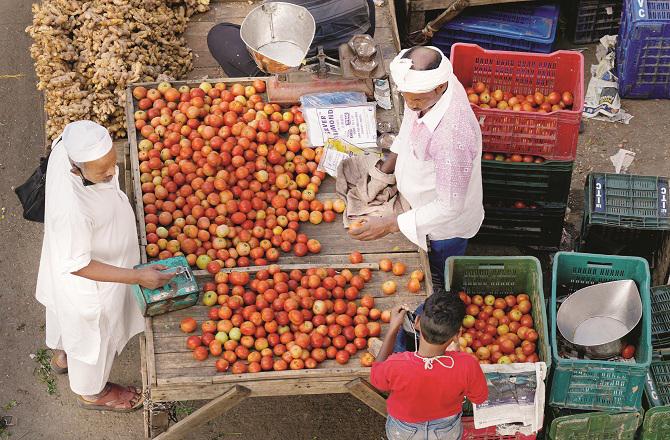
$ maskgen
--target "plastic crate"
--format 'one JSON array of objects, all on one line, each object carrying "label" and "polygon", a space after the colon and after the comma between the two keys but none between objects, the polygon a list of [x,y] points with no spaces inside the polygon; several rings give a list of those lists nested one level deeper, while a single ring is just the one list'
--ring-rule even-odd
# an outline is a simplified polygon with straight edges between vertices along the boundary
[{"label": "plastic crate", "polygon": [[470,417],[462,417],[461,421],[463,429],[462,440],[532,440],[536,439],[536,435],[525,435],[518,433],[514,435],[501,435],[497,434],[495,426],[481,429],[475,429],[474,424],[474,418]]},{"label": "plastic crate", "polygon": [[539,336],[537,343],[539,359],[546,363],[548,372],[552,362],[548,336],[546,310],[542,282],[543,276],[539,260],[531,256],[479,257],[450,257],[446,260],[445,269],[445,288],[453,292],[464,291],[471,294],[492,295],[500,298],[510,294],[528,293],[532,305],[531,314],[534,322],[534,326]]},{"label": "plastic crate", "polygon": [[[649,270],[647,262],[643,258],[568,252],[557,252],[554,257],[552,277],[552,289],[550,305],[551,344],[554,368],[551,390],[548,403],[557,407],[607,411],[639,411],[647,372],[651,359],[651,319]],[[643,308],[643,318],[634,331],[639,333],[635,356],[636,363],[564,358],[559,356],[557,345],[557,333],[556,322],[558,297],[565,297],[582,288],[595,284],[618,280],[629,279],[634,280],[640,292]]]},{"label": "plastic crate", "polygon": [[667,281],[670,270],[670,231],[623,228],[613,226],[588,224],[583,217],[582,222],[581,236],[577,244],[577,250],[581,252],[617,255],[638,256],[647,259],[651,272],[651,285],[663,284]]},{"label": "plastic crate", "polygon": [[617,74],[619,82],[619,91],[622,96],[628,98],[670,98],[670,0],[624,0],[623,10],[616,51]]},{"label": "plastic crate", "polygon": [[602,37],[606,35],[614,35],[618,34],[622,8],[622,0],[566,0],[564,9],[568,18],[568,34],[573,43],[580,44],[596,42]]},{"label": "plastic crate", "polygon": [[651,324],[652,346],[655,348],[665,348],[670,346],[670,286],[665,286],[651,287],[650,292],[652,317],[651,318]]},{"label": "plastic crate", "polygon": [[654,361],[650,363],[649,372],[649,376],[650,380],[647,384],[647,396],[651,407],[664,406],[670,406],[670,361]]},{"label": "plastic crate", "polygon": [[485,216],[482,225],[473,240],[482,242],[550,247],[558,247],[561,241],[566,209],[566,204],[555,203],[541,204],[535,209],[518,209],[492,206],[489,200],[485,199]]},{"label": "plastic crate", "polygon": [[670,406],[663,406],[649,409],[645,414],[641,432],[640,435],[640,440],[670,440]]},{"label": "plastic crate", "polygon": [[614,174],[602,173],[590,173],[587,178],[585,186],[585,217],[588,224],[595,224],[608,225],[626,228],[664,230],[670,230],[670,186],[669,179],[665,177]]},{"label": "plastic crate", "polygon": [[482,160],[481,165],[484,196],[488,199],[493,198],[501,198],[528,199],[538,202],[544,202],[567,203],[570,187],[573,168],[573,162],[548,161],[540,164],[508,162]]},{"label": "plastic crate", "polygon": [[492,152],[528,154],[543,157],[548,160],[571,161],[575,159],[580,121],[583,108],[584,96],[583,74],[584,68],[582,54],[574,51],[557,51],[550,54],[539,54],[523,52],[489,51],[472,44],[456,43],[451,48],[451,59],[454,73],[462,84],[467,87],[478,81],[485,83],[492,89],[497,88],[514,93],[531,94],[537,91],[544,93],[570,91],[574,97],[573,109],[547,113],[517,112],[494,109],[486,109],[471,105],[476,116],[480,122],[483,140],[483,150]]},{"label": "plastic crate", "polygon": [[441,49],[448,57],[452,44],[460,42],[477,44],[485,49],[523,51],[548,53],[552,51],[553,44],[555,40],[559,14],[559,7],[555,4],[527,4],[498,6],[494,10],[489,6],[468,8],[452,20],[446,23],[432,38],[432,44]]},{"label": "plastic crate", "polygon": [[556,417],[552,420],[548,430],[547,437],[548,440],[633,440],[641,420],[641,416],[639,412],[618,413],[590,412]]}]

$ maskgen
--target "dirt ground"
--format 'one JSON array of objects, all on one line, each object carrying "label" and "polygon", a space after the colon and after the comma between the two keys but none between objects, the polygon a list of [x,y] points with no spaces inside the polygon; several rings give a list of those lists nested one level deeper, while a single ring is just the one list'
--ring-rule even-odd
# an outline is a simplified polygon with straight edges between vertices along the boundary
[{"label": "dirt ground", "polygon": [[[47,394],[47,385],[36,376],[34,355],[44,348],[44,310],[33,297],[42,239],[41,225],[24,221],[12,188],[23,181],[35,167],[42,149],[43,123],[40,96],[35,87],[35,78],[29,53],[30,40],[23,30],[31,22],[30,1],[0,0],[0,95],[4,98],[0,110],[0,235],[6,243],[0,249],[0,277],[3,287],[0,291],[0,414],[13,416],[16,424],[0,435],[16,439],[36,440],[40,439],[63,440],[90,438],[109,439],[139,439],[143,437],[141,412],[125,415],[84,411],[77,407],[74,395],[70,392],[66,377],[55,377],[55,395]],[[296,440],[349,439],[383,439],[383,418],[352,397],[341,394],[310,397],[249,399],[223,417],[193,432],[192,439],[292,439]],[[608,157],[622,147],[636,152],[637,156],[629,172],[652,175],[669,175],[670,144],[668,140],[670,113],[667,100],[625,101],[624,106],[634,117],[629,126],[600,122],[587,122],[579,143],[578,155],[571,189],[569,223],[576,226],[581,219],[583,181],[589,171],[612,171]],[[111,380],[140,386],[138,341],[136,337],[113,366]],[[469,254],[525,254],[527,249],[492,247],[479,245],[470,247]],[[586,70],[594,60],[595,46],[590,45],[584,53]],[[199,405],[195,402],[182,408],[186,412]]]}]

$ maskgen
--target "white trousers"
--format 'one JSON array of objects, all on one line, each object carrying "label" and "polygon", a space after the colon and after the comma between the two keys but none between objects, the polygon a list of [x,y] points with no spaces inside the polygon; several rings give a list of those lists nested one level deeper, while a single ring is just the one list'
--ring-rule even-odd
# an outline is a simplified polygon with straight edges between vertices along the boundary
[{"label": "white trousers", "polygon": [[[108,380],[115,356],[116,352],[115,348],[111,342],[106,325],[101,325],[101,345],[97,361],[95,365],[82,362],[69,356],[67,359],[69,381],[71,390],[78,395],[91,396],[100,393],[103,389]],[[47,308],[46,311],[46,335],[60,334],[60,329],[57,318],[54,312]],[[54,349],[63,350],[62,342],[60,336],[56,339],[47,337],[46,343],[49,348]]]}]

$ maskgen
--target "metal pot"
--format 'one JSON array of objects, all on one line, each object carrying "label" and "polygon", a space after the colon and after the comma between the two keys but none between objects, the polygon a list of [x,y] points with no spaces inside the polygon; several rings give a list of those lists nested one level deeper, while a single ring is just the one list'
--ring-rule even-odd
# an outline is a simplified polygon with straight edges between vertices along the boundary
[{"label": "metal pot", "polygon": [[314,18],[306,8],[293,4],[281,2],[269,2],[261,5],[252,10],[245,18],[241,26],[240,35],[248,50],[259,68],[266,73],[279,74],[295,70],[300,66],[309,50],[315,34],[316,27]]},{"label": "metal pot", "polygon": [[634,280],[621,280],[593,285],[576,291],[565,300],[557,311],[557,327],[562,336],[570,343],[574,345],[588,356],[595,359],[605,359],[618,355],[622,348],[622,338],[633,330],[642,317],[642,304],[640,295]]}]

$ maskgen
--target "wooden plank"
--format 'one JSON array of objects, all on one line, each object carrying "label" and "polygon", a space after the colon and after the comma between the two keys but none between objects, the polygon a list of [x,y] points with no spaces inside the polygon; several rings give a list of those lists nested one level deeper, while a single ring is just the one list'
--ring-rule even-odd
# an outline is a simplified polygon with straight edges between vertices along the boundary
[{"label": "wooden plank", "polygon": [[126,116],[127,132],[131,162],[131,174],[133,185],[134,204],[139,233],[139,241],[141,245],[146,245],[146,230],[144,220],[144,210],[140,180],[139,161],[138,152],[137,131],[134,125],[134,111],[132,91],[132,85],[126,88]]},{"label": "wooden plank", "polygon": [[[143,392],[150,397],[151,394],[148,379],[146,360],[147,355],[146,346],[146,340],[145,335],[140,335],[139,339],[140,351],[140,366],[142,382]],[[146,405],[143,408],[144,432],[145,438],[150,438],[150,412]]]},{"label": "wooden plank", "polygon": [[357,378],[346,384],[346,387],[352,395],[360,400],[379,414],[384,417],[387,417],[386,405],[386,401],[370,383],[361,378]]},{"label": "wooden plank", "polygon": [[145,320],[145,328],[147,363],[147,370],[149,382],[149,385],[155,385],[157,376],[156,373],[156,364],[154,344],[154,338],[153,327],[152,322],[154,318],[148,317]]},{"label": "wooden plank", "polygon": [[[348,393],[345,385],[352,378],[321,378],[317,381],[308,381],[299,378],[279,380],[269,383],[265,381],[245,382],[244,386],[252,391],[251,397],[293,396],[302,395],[337,394]],[[153,391],[154,402],[214,399],[218,397],[221,393],[230,388],[230,384],[210,384],[204,385],[188,385],[178,386],[170,385],[160,386]]]},{"label": "wooden plank", "polygon": [[[451,2],[451,0],[408,0],[410,11],[426,11],[440,9],[445,9]],[[469,0],[469,6],[471,7],[485,5],[499,4],[523,1],[533,1],[531,0]]]},{"label": "wooden plank", "polygon": [[165,432],[156,437],[156,440],[177,440],[187,438],[191,433],[192,429],[203,424],[228,411],[250,395],[251,390],[238,385],[235,385],[219,397],[213,400],[171,427]]}]

